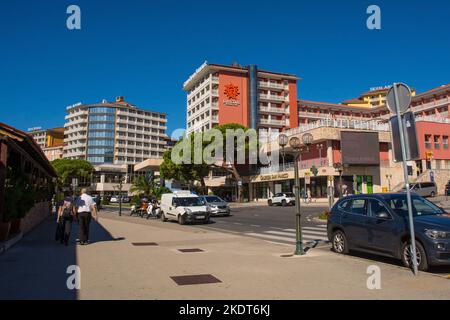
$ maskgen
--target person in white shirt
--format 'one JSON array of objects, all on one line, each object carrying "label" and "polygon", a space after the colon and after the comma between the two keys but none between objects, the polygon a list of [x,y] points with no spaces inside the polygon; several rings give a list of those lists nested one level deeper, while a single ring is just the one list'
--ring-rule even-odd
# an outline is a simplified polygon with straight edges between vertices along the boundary
[{"label": "person in white shirt", "polygon": [[80,245],[84,245],[89,243],[89,227],[92,217],[98,222],[98,213],[96,209],[96,204],[92,197],[87,194],[87,188],[81,189],[81,194],[75,201],[75,205],[77,213],[78,218],[79,230],[79,241]]}]

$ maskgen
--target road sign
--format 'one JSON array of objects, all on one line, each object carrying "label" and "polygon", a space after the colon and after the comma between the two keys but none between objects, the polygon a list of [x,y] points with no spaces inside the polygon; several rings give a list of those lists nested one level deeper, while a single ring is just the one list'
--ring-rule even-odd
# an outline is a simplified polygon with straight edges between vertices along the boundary
[{"label": "road sign", "polygon": [[[400,83],[396,84],[395,84],[397,88],[398,104],[398,110],[399,108],[401,114],[405,113],[408,109],[409,108],[411,103],[412,95],[410,88],[404,84]],[[396,114],[397,112],[395,105],[395,101],[394,86],[392,86],[387,95],[387,105],[392,114]]]},{"label": "road sign", "polygon": [[[404,175],[404,180],[406,192],[410,237],[411,240],[408,249],[412,253],[410,254],[412,262],[414,274],[418,275],[418,264],[416,250],[416,243],[412,205],[411,193],[408,174],[407,161],[407,147],[406,128],[411,127],[411,121],[405,123],[404,121],[406,117],[402,117],[402,114],[408,110],[411,102],[411,90],[406,85],[394,83],[388,94],[387,101],[389,109],[396,115],[398,127],[396,132],[392,131],[392,136],[398,134],[399,138]],[[393,125],[391,120],[391,129],[394,130]],[[413,115],[411,119],[414,119]]]},{"label": "road sign", "polygon": [[[407,112],[401,116],[403,124],[404,137],[405,141],[406,149],[406,160],[409,161],[416,160],[420,158],[416,128],[414,115],[413,112]],[[402,156],[401,141],[398,120],[398,116],[394,116],[390,118],[391,136],[393,152],[394,160],[395,162],[399,162],[403,161]]]},{"label": "road sign", "polygon": [[305,184],[310,184],[311,182],[311,177],[309,176],[305,176]]}]

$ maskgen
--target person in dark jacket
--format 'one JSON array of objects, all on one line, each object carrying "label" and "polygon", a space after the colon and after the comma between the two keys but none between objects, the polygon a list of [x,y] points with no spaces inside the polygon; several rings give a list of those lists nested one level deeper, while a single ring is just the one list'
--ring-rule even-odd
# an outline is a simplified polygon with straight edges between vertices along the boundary
[{"label": "person in dark jacket", "polygon": [[63,243],[67,246],[68,244],[72,227],[72,223],[74,219],[75,214],[75,210],[73,204],[73,199],[69,193],[65,193],[64,199],[62,203],[59,207],[57,217],[58,228],[57,233],[57,240]]}]

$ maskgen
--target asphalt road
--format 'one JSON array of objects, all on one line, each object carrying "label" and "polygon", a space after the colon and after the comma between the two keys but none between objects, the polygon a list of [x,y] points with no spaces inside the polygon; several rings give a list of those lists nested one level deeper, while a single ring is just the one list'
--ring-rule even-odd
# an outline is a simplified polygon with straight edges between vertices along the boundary
[{"label": "asphalt road", "polygon": [[[211,218],[211,223],[207,225],[201,224],[186,226],[196,228],[205,228],[234,233],[281,244],[291,245],[295,244],[296,235],[295,230],[295,207],[286,207],[276,206],[272,207],[266,206],[257,206],[253,207],[245,206],[247,207],[233,208],[230,216],[220,216]],[[304,205],[302,202],[302,227],[304,243],[310,246],[316,246],[326,244],[327,240],[326,229],[326,222],[314,219],[319,215],[327,208],[326,204],[322,205]],[[107,208],[110,211],[118,211],[118,209]],[[124,214],[127,215],[129,210],[124,210]]]}]

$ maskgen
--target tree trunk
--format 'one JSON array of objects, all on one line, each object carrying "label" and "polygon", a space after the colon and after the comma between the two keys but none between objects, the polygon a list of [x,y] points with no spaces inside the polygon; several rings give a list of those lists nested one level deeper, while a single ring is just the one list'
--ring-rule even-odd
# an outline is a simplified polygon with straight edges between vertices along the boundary
[{"label": "tree trunk", "polygon": [[202,191],[203,195],[207,195],[208,194],[207,191],[206,185],[204,177],[203,176],[200,180],[201,185],[202,189]]},{"label": "tree trunk", "polygon": [[237,182],[238,188],[238,202],[243,202],[243,198],[242,187],[239,182],[243,182],[241,181],[241,177],[237,170],[235,165],[232,165],[232,172],[234,177]]}]

